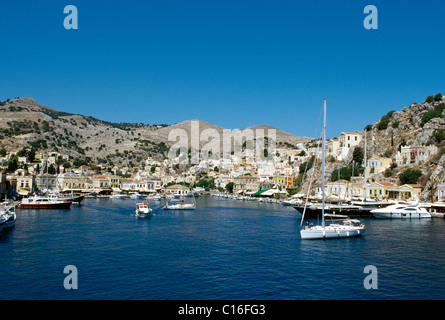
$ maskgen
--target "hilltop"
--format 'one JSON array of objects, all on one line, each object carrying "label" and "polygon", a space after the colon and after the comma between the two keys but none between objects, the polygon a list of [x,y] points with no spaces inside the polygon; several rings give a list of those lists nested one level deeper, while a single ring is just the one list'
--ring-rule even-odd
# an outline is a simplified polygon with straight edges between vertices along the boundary
[{"label": "hilltop", "polygon": [[[171,126],[136,123],[113,123],[82,115],[58,111],[57,109],[40,104],[32,98],[17,98],[0,102],[0,148],[4,148],[9,151],[18,151],[25,147],[56,152],[69,155],[73,158],[83,158],[87,157],[100,162],[127,163],[131,162],[135,164],[148,157],[161,159],[167,155],[168,148],[176,141],[168,141],[170,132],[175,129],[182,129],[191,137],[192,122],[199,125],[199,132],[208,129],[214,129],[222,137],[223,128],[201,120],[188,120]],[[311,140],[311,138],[299,137],[269,126],[261,125],[250,128],[275,129],[276,131],[277,144],[286,143],[294,144]]]}]

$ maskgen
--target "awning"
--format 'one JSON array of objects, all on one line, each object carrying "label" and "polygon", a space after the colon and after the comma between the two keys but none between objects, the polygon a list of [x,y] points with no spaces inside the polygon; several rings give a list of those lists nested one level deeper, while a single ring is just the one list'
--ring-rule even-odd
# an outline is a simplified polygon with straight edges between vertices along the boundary
[{"label": "awning", "polygon": [[264,190],[259,190],[252,195],[256,196],[261,194],[266,191]]}]

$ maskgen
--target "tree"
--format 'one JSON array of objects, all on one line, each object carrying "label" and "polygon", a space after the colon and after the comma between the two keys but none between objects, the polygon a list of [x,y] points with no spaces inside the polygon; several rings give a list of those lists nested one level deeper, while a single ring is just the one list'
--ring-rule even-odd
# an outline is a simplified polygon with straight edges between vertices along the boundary
[{"label": "tree", "polygon": [[[340,170],[336,169],[333,170],[331,174],[331,181],[344,180],[346,180],[350,181],[351,179],[351,169],[346,167],[342,167],[344,168],[340,168]],[[340,177],[338,177],[338,171],[340,171]]]},{"label": "tree", "polygon": [[366,131],[371,131],[373,127],[373,125],[369,124],[363,129]]},{"label": "tree", "polygon": [[233,193],[234,184],[233,182],[229,182],[225,187],[225,188],[229,193]]},{"label": "tree", "polygon": [[420,170],[414,169],[409,168],[399,175],[399,179],[402,184],[417,184],[419,179],[422,174],[422,173]]},{"label": "tree", "polygon": [[18,159],[17,155],[13,155],[9,160],[7,163],[7,167],[6,171],[9,173],[11,173],[18,169]]},{"label": "tree", "polygon": [[353,161],[360,165],[363,163],[364,156],[364,152],[362,148],[358,146],[354,148],[353,155]]},{"label": "tree", "polygon": [[434,97],[434,101],[441,101],[442,99],[442,94],[441,93],[437,93]]},{"label": "tree", "polygon": [[433,95],[429,95],[425,100],[425,102],[429,103],[433,102],[434,98]]}]

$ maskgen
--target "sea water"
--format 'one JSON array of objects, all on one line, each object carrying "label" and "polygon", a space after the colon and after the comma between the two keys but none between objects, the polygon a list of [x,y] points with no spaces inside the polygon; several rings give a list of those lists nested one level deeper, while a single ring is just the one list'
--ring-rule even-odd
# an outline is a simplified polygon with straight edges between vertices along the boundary
[{"label": "sea water", "polygon": [[[254,300],[406,299],[445,299],[445,219],[401,220],[361,219],[366,226],[366,234],[356,238],[327,240],[301,240],[299,233],[301,215],[293,208],[275,204],[210,197],[198,197],[196,211],[163,211],[161,202],[149,201],[154,213],[150,218],[139,218],[134,215],[135,204],[142,200],[124,199],[85,199],[81,206],[74,205],[68,210],[17,210],[16,226],[0,235],[0,299],[72,299],[217,300],[235,299]],[[70,275],[63,272],[66,266],[75,266],[77,289],[65,289],[64,280]],[[367,286],[367,266],[375,267],[373,276],[377,289]]]}]

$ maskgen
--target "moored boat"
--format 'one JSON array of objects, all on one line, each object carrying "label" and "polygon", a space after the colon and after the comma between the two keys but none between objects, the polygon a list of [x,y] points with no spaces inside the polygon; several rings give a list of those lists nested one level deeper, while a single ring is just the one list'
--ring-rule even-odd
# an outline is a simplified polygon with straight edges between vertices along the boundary
[{"label": "moored boat", "polygon": [[404,219],[431,218],[431,214],[427,211],[425,206],[420,204],[399,203],[397,204],[382,208],[372,210],[371,212],[375,218],[382,219]]},{"label": "moored boat", "polygon": [[71,207],[72,201],[60,199],[54,197],[32,196],[34,197],[24,198],[18,206],[19,208],[24,209],[68,209]]},{"label": "moored boat", "polygon": [[196,205],[192,203],[180,203],[172,202],[168,202],[164,205],[163,209],[166,210],[194,210],[196,209]]},{"label": "moored boat", "polygon": [[[326,142],[326,100],[323,101],[323,114],[322,141],[322,197],[321,210],[322,224],[318,225],[306,224],[306,226],[301,228],[300,233],[301,238],[311,240],[322,239],[347,238],[361,236],[365,231],[365,225],[361,224],[359,220],[352,220],[348,219],[344,220],[340,223],[325,224],[325,217],[330,214],[325,212],[325,164]],[[302,224],[305,214],[305,209],[301,221]]]}]

